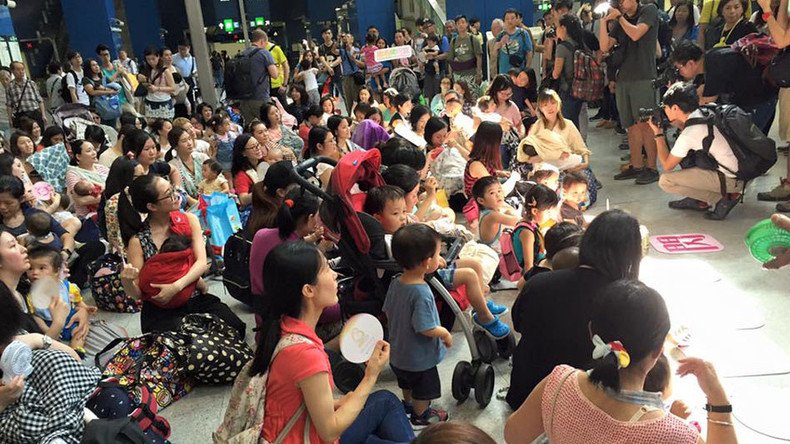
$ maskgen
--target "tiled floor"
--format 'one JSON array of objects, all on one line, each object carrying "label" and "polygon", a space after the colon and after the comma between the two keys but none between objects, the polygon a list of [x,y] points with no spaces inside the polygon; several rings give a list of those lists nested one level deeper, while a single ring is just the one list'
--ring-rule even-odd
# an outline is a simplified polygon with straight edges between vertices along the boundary
[{"label": "tiled floor", "polygon": [[[751,258],[743,242],[744,233],[754,223],[770,215],[773,205],[756,201],[755,192],[773,187],[780,175],[784,177],[784,155],[769,176],[755,180],[747,193],[745,203],[736,207],[726,222],[707,221],[698,213],[686,213],[669,210],[665,205],[670,198],[655,185],[637,186],[630,182],[615,182],[610,178],[615,174],[622,152],[616,148],[621,138],[610,131],[590,129],[589,144],[593,154],[593,168],[604,187],[599,193],[599,200],[589,213],[596,214],[604,210],[608,200],[610,207],[629,210],[654,234],[700,232],[712,235],[725,246],[720,253],[679,256],[664,256],[652,250],[642,268],[642,279],[659,289],[668,301],[674,324],[688,324],[700,344],[698,352],[713,359],[721,371],[742,374],[755,370],[784,371],[782,375],[753,377],[725,378],[725,384],[735,406],[736,416],[750,426],[790,441],[786,403],[790,396],[790,367],[787,355],[790,351],[790,270],[769,272],[761,270],[759,264]],[[176,443],[208,443],[224,412],[230,389],[226,387],[199,387],[163,412],[173,427],[172,441]],[[443,397],[436,403],[449,411],[452,420],[469,421],[490,433],[497,442],[504,442],[502,431],[510,411],[506,403],[495,399],[483,410],[471,398],[459,406],[453,399],[450,390],[452,372],[458,359],[469,359],[469,350],[460,331],[455,333],[455,345],[439,368],[442,379]],[[139,317],[134,315],[100,313],[103,317],[127,328],[131,334],[139,333]],[[676,392],[694,404],[702,401],[694,380],[678,381]],[[214,281],[210,289],[231,305],[252,328],[254,322],[251,314],[225,294],[220,284]],[[742,442],[753,443],[781,442],[752,431],[739,422],[738,431]],[[508,362],[500,361],[494,364],[496,375],[496,390],[509,385],[510,369]],[[398,392],[392,373],[385,370],[380,379],[380,387]],[[515,298],[515,291],[494,293],[494,299],[509,306]]]}]

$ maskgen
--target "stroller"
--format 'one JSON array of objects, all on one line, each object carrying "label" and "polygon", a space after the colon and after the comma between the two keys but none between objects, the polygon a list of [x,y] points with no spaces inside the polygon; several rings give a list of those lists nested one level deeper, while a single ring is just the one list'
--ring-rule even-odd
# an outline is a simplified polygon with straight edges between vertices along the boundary
[{"label": "stroller", "polygon": [[84,138],[85,129],[89,126],[100,126],[104,131],[107,141],[108,146],[113,146],[117,141],[118,133],[116,129],[107,125],[96,124],[93,120],[93,116],[88,107],[82,104],[76,103],[67,103],[54,110],[52,114],[54,124],[62,128],[69,136],[71,140]]},{"label": "stroller", "polygon": [[[307,171],[322,162],[335,163],[329,159],[321,158],[310,159],[297,166],[292,173],[296,182],[306,190],[323,198],[321,217],[327,230],[332,231],[337,241],[343,265],[351,271],[340,269],[339,273],[345,276],[355,275],[341,279],[338,284],[341,309],[345,317],[360,313],[367,313],[383,318],[382,306],[386,295],[385,283],[378,276],[378,270],[393,273],[401,271],[399,265],[393,260],[375,261],[370,257],[371,241],[364,227],[364,220],[372,217],[361,212],[366,194],[352,192],[355,185],[364,190],[385,184],[379,172],[381,161],[379,150],[350,152],[344,156],[337,164],[331,176],[329,191],[324,191],[302,176],[309,175]],[[483,333],[474,329],[472,323],[454,298],[434,275],[426,281],[439,299],[441,323],[450,330],[455,319],[459,321],[470,348],[471,362],[459,361],[455,368],[451,385],[453,397],[460,402],[465,401],[474,387],[476,401],[483,408],[489,403],[494,390],[494,370],[481,354],[482,348],[508,359],[516,345],[512,335],[499,341],[495,341]],[[460,239],[447,238],[443,249],[445,260],[449,263],[455,260],[462,246]],[[371,283],[362,295],[361,281]],[[361,379],[362,370],[358,367],[357,373]],[[335,380],[344,379],[344,374]]]},{"label": "stroller", "polygon": [[420,95],[421,91],[417,74],[411,69],[407,67],[399,67],[392,70],[390,74],[389,81],[391,87],[396,89],[401,94],[408,94],[412,99],[416,99]]}]

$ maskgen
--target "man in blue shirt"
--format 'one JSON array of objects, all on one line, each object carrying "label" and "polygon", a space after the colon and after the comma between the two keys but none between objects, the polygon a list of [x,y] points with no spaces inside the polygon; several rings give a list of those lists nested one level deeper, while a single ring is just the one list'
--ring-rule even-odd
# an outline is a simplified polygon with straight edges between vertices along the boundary
[{"label": "man in blue shirt", "polygon": [[186,40],[179,42],[177,54],[173,55],[172,60],[172,64],[185,81],[189,87],[187,95],[193,106],[196,106],[197,99],[196,86],[197,71],[195,59],[190,53],[190,45]]},{"label": "man in blue shirt", "polygon": [[524,29],[517,27],[518,21],[518,12],[514,9],[510,8],[505,11],[504,18],[504,29],[497,37],[496,47],[498,51],[498,59],[499,73],[508,73],[511,68],[522,68],[531,66],[533,54],[533,48],[531,39]]}]

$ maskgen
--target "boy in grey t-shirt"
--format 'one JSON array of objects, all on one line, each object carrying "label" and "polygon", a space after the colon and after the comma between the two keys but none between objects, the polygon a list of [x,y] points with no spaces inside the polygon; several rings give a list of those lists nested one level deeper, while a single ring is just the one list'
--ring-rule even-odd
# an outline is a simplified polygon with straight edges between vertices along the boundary
[{"label": "boy in grey t-shirt", "polygon": [[[639,122],[639,108],[647,109],[656,107],[656,94],[651,82],[656,75],[657,37],[658,31],[658,12],[654,4],[640,5],[637,0],[622,0],[619,9],[612,8],[602,20],[599,36],[602,52],[609,52],[614,46],[619,45],[624,53],[623,61],[616,76],[616,99],[622,125],[627,128],[630,154],[630,165],[626,170],[615,176],[615,180],[636,179],[636,184],[649,184],[657,181],[659,176],[656,167],[656,144],[652,133],[647,123]],[[647,154],[647,166],[644,165],[642,155],[643,147]],[[611,21],[611,32],[608,25]]]}]

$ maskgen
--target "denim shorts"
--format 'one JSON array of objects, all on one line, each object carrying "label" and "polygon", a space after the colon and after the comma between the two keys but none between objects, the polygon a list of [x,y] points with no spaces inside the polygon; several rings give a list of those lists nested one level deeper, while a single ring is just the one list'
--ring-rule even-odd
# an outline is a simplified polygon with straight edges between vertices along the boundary
[{"label": "denim shorts", "polygon": [[456,264],[451,264],[446,267],[447,268],[437,269],[436,274],[443,286],[449,291],[455,290],[454,281],[454,276],[456,269]]}]

